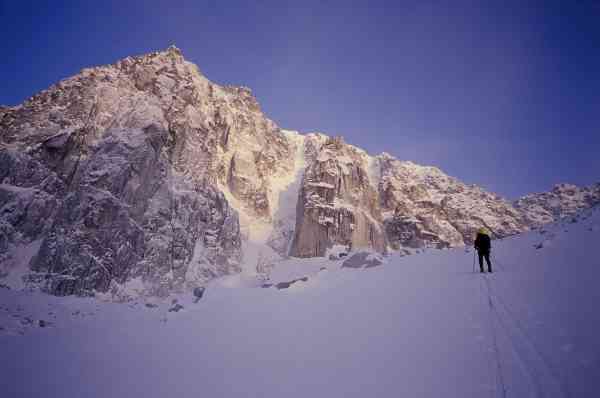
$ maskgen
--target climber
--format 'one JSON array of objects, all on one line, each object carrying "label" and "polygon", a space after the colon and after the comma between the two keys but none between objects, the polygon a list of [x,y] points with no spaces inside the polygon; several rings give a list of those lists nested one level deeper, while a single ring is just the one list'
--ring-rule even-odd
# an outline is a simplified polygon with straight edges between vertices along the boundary
[{"label": "climber", "polygon": [[488,266],[488,272],[492,272],[490,257],[491,243],[491,239],[489,233],[484,227],[478,230],[476,238],[474,242],[474,246],[478,253],[480,269],[481,273],[485,272],[483,264],[484,257]]}]

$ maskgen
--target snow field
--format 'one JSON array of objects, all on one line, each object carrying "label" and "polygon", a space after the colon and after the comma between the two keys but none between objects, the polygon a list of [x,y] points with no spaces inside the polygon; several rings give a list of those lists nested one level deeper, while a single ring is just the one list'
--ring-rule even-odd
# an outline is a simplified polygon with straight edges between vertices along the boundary
[{"label": "snow field", "polygon": [[[125,304],[103,303],[92,299],[60,298],[14,290],[0,289],[0,326],[0,349],[5,359],[0,366],[0,389],[6,396],[87,397],[127,396],[222,397],[367,397],[592,397],[600,390],[600,353],[600,314],[598,310],[600,263],[593,250],[599,240],[600,211],[595,210],[575,223],[567,221],[519,236],[493,242],[494,275],[473,274],[473,252],[464,248],[428,252],[410,256],[391,255],[383,266],[367,269],[341,269],[341,261],[288,259],[278,264],[271,274],[272,283],[308,276],[287,289],[263,288],[228,277],[214,281],[196,305],[189,296],[175,297],[184,308],[178,312],[169,312],[173,298],[148,304],[142,301]],[[26,316],[34,321],[49,318],[51,327],[11,327]]]}]

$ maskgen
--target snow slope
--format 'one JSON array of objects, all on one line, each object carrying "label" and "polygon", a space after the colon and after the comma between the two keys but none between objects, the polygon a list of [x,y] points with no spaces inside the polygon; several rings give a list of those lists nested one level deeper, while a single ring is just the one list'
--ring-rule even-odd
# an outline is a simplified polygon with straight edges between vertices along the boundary
[{"label": "snow slope", "polygon": [[[271,274],[271,288],[259,288],[234,276],[214,280],[198,304],[188,296],[176,297],[183,310],[168,312],[176,305],[170,301],[109,303],[73,297],[61,298],[0,288],[0,392],[6,397],[117,397],[122,396],[167,397],[596,397],[600,390],[600,311],[596,308],[600,300],[600,262],[592,250],[600,238],[600,209],[594,211],[523,235],[492,242],[496,273],[488,275],[473,274],[473,253],[464,249],[434,250],[411,256],[390,255],[382,266],[366,269],[342,269],[342,261],[328,261],[320,258],[284,260]],[[278,289],[276,283],[303,278],[284,289]],[[48,328],[32,327],[42,319],[53,323]]]}]

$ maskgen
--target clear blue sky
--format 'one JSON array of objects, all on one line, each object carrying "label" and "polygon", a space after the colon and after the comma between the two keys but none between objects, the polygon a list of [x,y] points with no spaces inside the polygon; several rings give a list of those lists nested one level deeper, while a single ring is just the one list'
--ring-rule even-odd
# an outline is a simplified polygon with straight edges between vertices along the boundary
[{"label": "clear blue sky", "polygon": [[208,78],[218,83],[244,85],[252,88],[267,115],[284,128],[344,135],[347,141],[375,153],[386,151],[402,159],[436,166],[463,180],[512,198],[529,192],[544,191],[559,181],[585,184],[600,181],[600,1],[529,2],[525,1],[392,1],[388,2],[366,1],[175,1],[59,1],[37,2],[1,0],[0,5],[0,29],[2,45],[0,104],[12,105],[85,67],[113,62],[121,58],[177,45],[188,59],[196,63]]}]

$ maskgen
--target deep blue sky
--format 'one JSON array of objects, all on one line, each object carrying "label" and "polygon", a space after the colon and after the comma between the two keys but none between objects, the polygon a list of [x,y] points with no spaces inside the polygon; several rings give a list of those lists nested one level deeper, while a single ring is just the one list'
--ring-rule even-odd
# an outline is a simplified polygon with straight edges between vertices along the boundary
[{"label": "deep blue sky", "polygon": [[2,39],[0,104],[15,105],[53,83],[78,72],[83,67],[111,63],[123,57],[158,50],[175,43],[213,82],[251,87],[268,116],[285,128],[344,135],[347,141],[375,153],[386,151],[402,159],[436,166],[461,179],[512,198],[530,192],[547,190],[557,181],[584,184],[600,181],[600,1],[527,2],[399,1],[390,2],[328,1],[177,1],[105,1],[101,2],[65,1],[32,2],[0,0],[0,32]]}]

